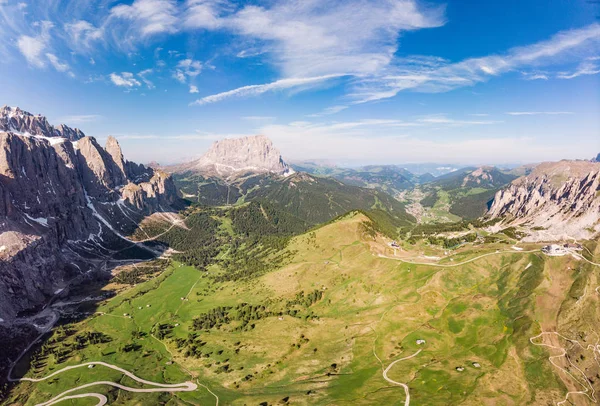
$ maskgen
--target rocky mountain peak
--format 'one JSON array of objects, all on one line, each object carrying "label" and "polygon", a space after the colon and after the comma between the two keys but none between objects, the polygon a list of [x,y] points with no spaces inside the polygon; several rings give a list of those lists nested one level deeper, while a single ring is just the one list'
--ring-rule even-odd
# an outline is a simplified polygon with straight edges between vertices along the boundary
[{"label": "rocky mountain peak", "polygon": [[178,166],[174,171],[196,171],[213,176],[226,177],[241,175],[248,173],[269,173],[286,176],[294,172],[283,159],[279,151],[268,137],[260,135],[231,139],[226,139],[215,142],[201,158],[188,164]]},{"label": "rocky mountain peak", "polygon": [[0,110],[0,131],[9,132],[13,132],[21,135],[25,135],[50,138],[63,138],[70,141],[75,141],[82,138],[86,135],[78,129],[69,127],[65,125],[61,124],[56,127],[52,126],[44,116],[40,115],[34,115],[17,107],[3,106]]},{"label": "rocky mountain peak", "polygon": [[528,175],[517,178],[509,185],[496,193],[493,203],[486,215],[487,218],[504,218],[503,223],[524,227],[530,230],[529,240],[550,240],[574,238],[579,239],[593,238],[600,230],[600,164],[588,161],[572,161],[564,160],[559,162],[547,162],[537,165]]}]

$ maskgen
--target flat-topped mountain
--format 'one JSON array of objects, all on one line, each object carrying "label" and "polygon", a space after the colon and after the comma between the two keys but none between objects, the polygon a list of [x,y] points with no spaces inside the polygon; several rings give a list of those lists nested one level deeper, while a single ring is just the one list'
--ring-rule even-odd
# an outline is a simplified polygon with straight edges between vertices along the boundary
[{"label": "flat-topped mountain", "polygon": [[540,240],[552,240],[565,238],[588,239],[600,232],[600,164],[588,161],[570,161],[564,160],[559,162],[546,162],[535,167],[532,172],[513,181],[510,185],[496,193],[494,201],[485,217],[490,218],[504,218],[504,223],[516,226],[524,226],[532,232],[529,239]]},{"label": "flat-topped mountain", "polygon": [[48,120],[43,115],[34,115],[17,107],[4,106],[0,108],[0,131],[17,133],[15,134],[43,137],[60,139],[61,138],[71,141],[79,140],[85,136],[83,132],[76,128],[74,129],[65,125],[61,124],[55,127],[49,124]]},{"label": "flat-topped mountain", "polygon": [[260,135],[239,138],[216,141],[206,153],[198,160],[185,164],[175,166],[168,168],[173,172],[190,172],[201,173],[205,175],[225,178],[238,175],[269,173],[285,176],[294,172],[283,160],[279,151],[267,136]]},{"label": "flat-topped mountain", "polygon": [[103,149],[93,137],[87,137],[79,131],[71,133],[64,126],[54,127],[48,124],[45,117],[32,115],[19,109],[3,108],[0,115],[0,121],[15,130],[15,122],[20,123],[22,132],[0,132],[0,319],[11,320],[19,312],[43,302],[57,290],[63,288],[68,280],[80,273],[89,270],[89,263],[85,260],[86,267],[76,264],[86,255],[103,256],[116,246],[120,248],[133,245],[125,236],[135,229],[144,216],[154,212],[166,210],[178,200],[174,183],[166,173],[139,165],[125,160],[118,142],[111,136]]}]

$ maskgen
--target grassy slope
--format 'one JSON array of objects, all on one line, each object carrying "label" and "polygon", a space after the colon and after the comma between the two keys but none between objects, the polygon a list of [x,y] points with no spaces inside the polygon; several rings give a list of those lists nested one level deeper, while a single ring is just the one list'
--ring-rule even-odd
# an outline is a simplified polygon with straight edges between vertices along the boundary
[{"label": "grassy slope", "polygon": [[[547,259],[537,254],[509,253],[485,258],[460,267],[446,268],[410,265],[372,255],[370,245],[386,249],[363,235],[365,216],[353,214],[293,239],[287,249],[295,253],[288,264],[255,280],[217,283],[206,276],[221,271],[212,265],[207,274],[177,264],[155,279],[138,285],[105,302],[98,311],[107,312],[71,326],[77,331],[101,331],[113,338],[110,343],[85,348],[59,367],[91,360],[104,360],[132,370],[138,376],[162,382],[178,382],[197,377],[220,397],[220,404],[256,404],[266,401],[273,404],[288,396],[291,404],[379,404],[404,401],[403,389],[387,384],[382,377],[382,366],[374,355],[374,351],[386,367],[393,360],[424,349],[417,357],[397,363],[389,373],[389,378],[409,384],[413,404],[538,404],[563,397],[566,389],[547,361],[548,352],[529,343],[528,338],[539,332],[539,322],[547,330],[559,322],[561,307],[572,306],[571,285],[575,278],[594,273],[563,272],[567,266],[584,271],[588,268],[567,257]],[[208,358],[185,357],[174,345],[174,337],[185,338],[192,329],[192,318],[219,306],[230,306],[243,302],[258,304],[271,300],[272,306],[301,292],[324,288],[324,297],[310,308],[320,318],[316,320],[271,317],[256,321],[254,330],[232,332],[234,325],[200,332]],[[70,386],[104,378],[118,380],[119,376],[98,367],[91,372],[86,369],[70,371],[52,383],[20,384],[13,393],[31,404],[46,400]],[[93,389],[109,395],[113,404],[154,404],[167,399],[174,404],[211,404],[215,400],[204,388],[192,393],[167,394],[130,394],[100,386]],[[150,332],[157,323],[180,324],[161,342],[149,335],[133,341],[132,331]],[[464,251],[454,259],[454,263],[502,247],[493,246]],[[57,367],[49,357],[47,365],[28,375],[43,376]],[[125,353],[119,348],[134,341],[143,347],[138,352]],[[217,372],[225,362],[233,372]],[[426,345],[417,346],[416,339],[426,339]],[[242,380],[247,374],[254,377],[248,382]],[[132,319],[122,317],[123,313],[132,314]],[[165,365],[171,358],[177,363]]]}]

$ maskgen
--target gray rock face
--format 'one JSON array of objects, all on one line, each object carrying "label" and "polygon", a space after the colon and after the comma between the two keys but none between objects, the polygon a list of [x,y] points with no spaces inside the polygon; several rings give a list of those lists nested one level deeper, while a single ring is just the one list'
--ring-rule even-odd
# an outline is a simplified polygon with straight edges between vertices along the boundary
[{"label": "gray rock face", "polygon": [[44,116],[31,114],[16,107],[4,106],[0,108],[0,131],[34,135],[36,136],[64,138],[71,141],[75,141],[86,136],[78,129],[74,129],[62,124],[56,127],[51,126]]},{"label": "gray rock face", "polygon": [[[110,137],[105,150],[91,137],[83,137],[74,142],[64,139],[57,142],[52,134],[42,132],[37,136],[0,132],[0,318],[9,322],[20,312],[42,303],[65,285],[69,279],[85,271],[86,261],[82,253],[105,252],[116,244],[132,244],[121,237],[132,231],[143,216],[159,210],[169,210],[169,206],[177,201],[176,190],[171,178],[165,173],[126,161],[116,140]],[[38,126],[37,130],[52,130],[53,126]],[[47,123],[44,117],[38,117],[38,123]]]},{"label": "gray rock face", "polygon": [[592,238],[600,232],[600,164],[587,161],[559,161],[561,162],[539,164],[529,175],[516,179],[507,187],[496,194],[492,205],[486,215],[487,218],[504,218],[503,223],[522,227],[531,233],[526,239],[532,241],[546,241],[571,238],[582,239]]},{"label": "gray rock face", "polygon": [[232,139],[226,139],[215,142],[207,152],[197,161],[171,168],[175,172],[191,171],[213,176],[224,178],[250,173],[254,174],[269,173],[286,176],[294,172],[283,160],[280,153],[273,145],[270,139],[261,135]]}]

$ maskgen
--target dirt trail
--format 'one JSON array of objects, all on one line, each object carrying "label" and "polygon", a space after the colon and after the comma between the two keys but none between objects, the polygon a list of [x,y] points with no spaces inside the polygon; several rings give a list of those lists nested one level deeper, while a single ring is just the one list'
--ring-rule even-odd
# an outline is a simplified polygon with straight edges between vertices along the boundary
[{"label": "dirt trail", "polygon": [[110,381],[99,381],[86,384],[67,390],[47,401],[36,405],[37,406],[49,406],[68,399],[88,397],[94,397],[100,400],[96,406],[101,406],[107,403],[107,399],[104,395],[97,393],[86,393],[74,395],[67,395],[73,392],[93,386],[100,385],[107,385],[131,392],[143,393],[156,392],[176,392],[181,391],[185,392],[197,390],[198,385],[192,382],[188,381],[176,384],[167,384],[159,383],[143,379],[126,370],[111,364],[97,361],[95,362],[89,362],[64,368],[42,378],[23,378],[15,379],[11,378],[9,372],[8,380],[12,382],[24,381],[35,382],[40,382],[67,371],[73,369],[98,365],[106,367],[117,371],[140,383],[156,387],[152,388],[134,388]]}]

